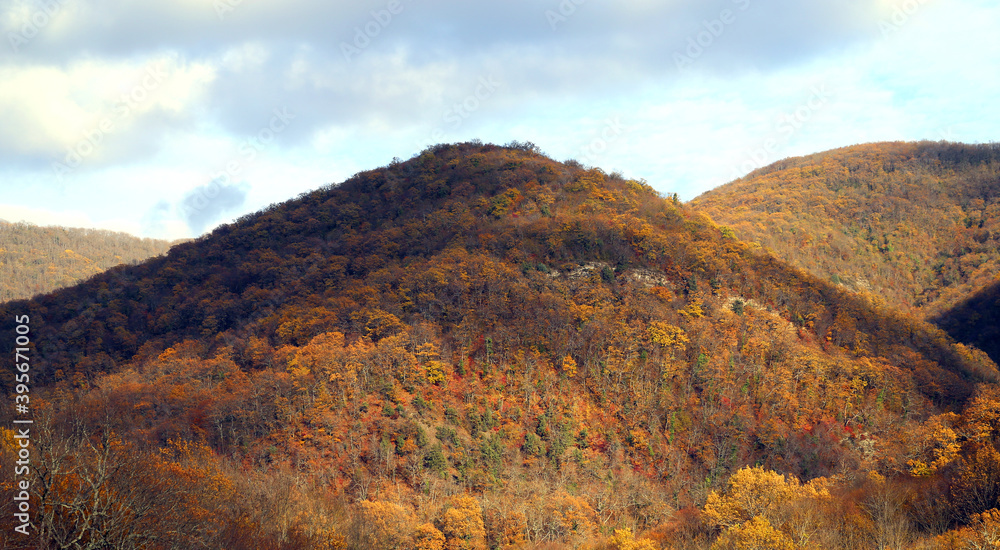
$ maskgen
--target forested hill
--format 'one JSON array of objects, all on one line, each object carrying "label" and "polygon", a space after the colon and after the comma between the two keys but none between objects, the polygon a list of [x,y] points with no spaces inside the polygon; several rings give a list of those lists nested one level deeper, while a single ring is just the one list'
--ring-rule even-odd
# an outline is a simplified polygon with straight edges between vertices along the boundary
[{"label": "forested hill", "polygon": [[[16,316],[30,316],[32,405],[38,419],[38,536],[53,548],[73,539],[164,548],[680,548],[739,547],[745,537],[764,537],[770,547],[871,548],[892,528],[911,540],[932,538],[947,529],[962,537],[994,503],[978,499],[982,468],[990,469],[1000,435],[996,365],[980,351],[958,344],[941,330],[798,270],[718,226],[692,207],[659,197],[645,182],[551,160],[529,144],[489,145],[467,143],[432,147],[412,159],[365,172],[239,220],[138,266],[118,266],[79,285],[30,300],[0,304],[5,334]],[[10,433],[0,458],[11,461],[18,451]],[[11,520],[13,503],[0,500],[0,522]],[[908,507],[884,505],[888,493],[903,495]],[[14,356],[14,338],[0,339],[0,353]],[[3,389],[16,391],[12,371],[3,372]],[[0,407],[0,422],[8,426],[15,411]],[[12,468],[0,469],[0,483],[11,483]]]},{"label": "forested hill", "polygon": [[782,160],[696,198],[691,205],[709,214],[716,222],[733,229],[739,238],[758,242],[782,258],[825,279],[886,299],[887,304],[926,317],[938,314],[994,280],[1000,271],[1000,144],[972,145],[938,142],[894,142],[853,146],[803,157]]},{"label": "forested hill", "polygon": [[102,230],[56,227],[42,227],[26,223],[9,223],[0,219],[0,302],[42,294],[76,283],[116,265],[135,263],[166,252],[172,244],[167,241],[135,237],[125,233]]},{"label": "forested hill", "polygon": [[[27,305],[53,333],[44,357],[53,370],[89,372],[96,359],[102,369],[129,359],[142,347],[166,347],[184,338],[203,338],[215,345],[230,344],[232,331],[273,330],[278,343],[300,344],[329,329],[376,338],[393,330],[394,319],[422,319],[441,323],[449,336],[474,320],[494,327],[506,338],[555,350],[569,345],[561,317],[528,314],[537,307],[515,292],[508,299],[526,302],[520,307],[486,301],[475,312],[450,308],[426,288],[421,268],[436,272],[431,260],[463,250],[489,256],[528,270],[546,269],[558,274],[597,260],[619,275],[633,268],[651,268],[662,274],[665,285],[689,297],[693,288],[717,296],[748,296],[781,312],[792,322],[812,327],[818,337],[868,353],[883,353],[903,342],[946,359],[951,345],[942,340],[889,336],[926,330],[903,317],[885,321],[869,304],[789,268],[733,238],[695,210],[659,198],[647,184],[555,162],[529,150],[467,145],[432,149],[408,162],[359,174],[343,184],[316,191],[223,226],[199,240],[174,247],[169,254],[136,266],[120,266],[84,284],[35,299]],[[947,359],[947,371],[961,371],[965,364]],[[547,319],[551,326],[532,326]]]}]

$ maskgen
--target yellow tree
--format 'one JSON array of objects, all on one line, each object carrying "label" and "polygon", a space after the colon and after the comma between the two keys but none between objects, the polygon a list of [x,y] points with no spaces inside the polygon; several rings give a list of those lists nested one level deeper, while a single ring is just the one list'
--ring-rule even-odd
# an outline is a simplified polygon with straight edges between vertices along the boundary
[{"label": "yellow tree", "polygon": [[618,550],[656,550],[656,546],[651,540],[643,538],[637,540],[629,527],[623,529],[616,529],[613,536],[610,541],[613,549]]},{"label": "yellow tree", "polygon": [[368,548],[380,548],[390,550],[412,548],[412,540],[410,531],[413,520],[413,514],[398,504],[387,502],[369,501],[365,500],[360,503],[360,509],[354,523],[354,534],[357,540]]},{"label": "yellow tree", "polygon": [[[796,542],[801,546],[810,547],[812,538],[821,530],[823,503],[830,499],[827,478],[817,478],[803,485],[793,476],[786,476],[758,467],[747,467],[738,471],[730,478],[727,489],[721,494],[714,491],[709,495],[704,510],[706,518],[717,526],[726,528],[725,540],[742,541],[749,546],[731,546],[737,548],[783,548],[786,540],[789,544]],[[773,534],[774,530],[781,531],[781,538]]]},{"label": "yellow tree", "polygon": [[712,546],[712,550],[794,550],[795,546],[791,539],[783,532],[773,527],[767,519],[757,515],[751,520],[739,525],[728,528],[717,540]]},{"label": "yellow tree", "polygon": [[704,510],[706,517],[715,524],[726,528],[736,526],[759,516],[774,519],[781,504],[790,501],[796,496],[798,483],[796,479],[791,483],[782,475],[770,470],[766,470],[761,467],[747,467],[739,470],[730,478],[727,489],[723,494],[713,491],[709,494]]},{"label": "yellow tree", "polygon": [[453,498],[439,518],[438,525],[446,540],[444,548],[448,550],[486,550],[485,529],[480,505],[473,497],[466,495],[460,495]]},{"label": "yellow tree", "polygon": [[577,371],[577,364],[570,354],[567,354],[563,359],[561,364],[562,370],[568,378],[573,378]]},{"label": "yellow tree", "polygon": [[959,419],[957,414],[950,412],[928,418],[920,432],[921,448],[921,457],[907,461],[912,474],[918,476],[926,476],[930,475],[958,458],[960,447],[958,440],[958,436],[953,428]]},{"label": "yellow tree", "polygon": [[414,536],[414,550],[444,550],[446,539],[443,533],[430,523],[425,523],[420,525],[415,529]]},{"label": "yellow tree", "polygon": [[675,357],[676,353],[683,352],[689,342],[689,340],[684,330],[679,327],[660,321],[654,321],[648,327],[647,332],[651,342],[660,346],[669,352],[671,359]]},{"label": "yellow tree", "polygon": [[1000,435],[1000,388],[984,384],[979,387],[976,395],[967,407],[963,414],[964,425],[962,430],[971,441],[995,441]]}]

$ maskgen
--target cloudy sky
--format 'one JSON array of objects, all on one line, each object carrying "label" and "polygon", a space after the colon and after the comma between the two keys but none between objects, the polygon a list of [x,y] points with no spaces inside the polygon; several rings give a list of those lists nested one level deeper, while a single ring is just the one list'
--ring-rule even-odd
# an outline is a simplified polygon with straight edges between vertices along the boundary
[{"label": "cloudy sky", "polygon": [[153,237],[178,238],[199,235],[221,222],[399,158],[407,159],[430,144],[479,138],[486,142],[532,141],[556,160],[571,159],[646,180],[660,191],[688,199],[775,160],[863,142],[894,140],[996,141],[1000,130],[1000,8],[994,0],[513,0],[486,2],[447,0],[172,0],[0,0],[0,219],[107,228]]}]

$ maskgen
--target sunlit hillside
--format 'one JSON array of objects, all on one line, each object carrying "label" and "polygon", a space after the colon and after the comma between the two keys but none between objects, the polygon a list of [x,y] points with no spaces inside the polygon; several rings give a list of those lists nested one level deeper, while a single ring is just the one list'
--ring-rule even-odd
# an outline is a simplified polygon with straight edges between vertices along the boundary
[{"label": "sunlit hillside", "polygon": [[76,283],[116,265],[135,263],[166,252],[172,244],[167,241],[137,238],[124,233],[101,230],[55,227],[41,227],[25,223],[10,223],[0,220],[0,302],[31,297]]},{"label": "sunlit hillside", "polygon": [[994,280],[1000,272],[1000,145],[969,145],[940,142],[897,142],[861,145],[780,161],[694,199],[692,206],[710,215],[717,222],[732,229],[738,238],[757,242],[787,261],[822,278],[871,295],[891,305],[925,318],[941,312]]}]

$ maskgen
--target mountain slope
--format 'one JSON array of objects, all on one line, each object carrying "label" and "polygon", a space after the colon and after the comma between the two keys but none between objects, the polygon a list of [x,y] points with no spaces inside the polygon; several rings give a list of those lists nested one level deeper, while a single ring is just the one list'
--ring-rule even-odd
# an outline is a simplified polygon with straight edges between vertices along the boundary
[{"label": "mountain slope", "polygon": [[65,287],[119,264],[135,263],[166,252],[172,243],[160,240],[138,238],[124,233],[102,230],[44,227],[23,223],[13,224],[0,220],[0,302],[31,297]]},{"label": "mountain slope", "polygon": [[739,237],[758,242],[795,265],[825,278],[883,298],[892,306],[924,316],[937,314],[993,280],[1000,269],[1000,148],[996,145],[969,145],[927,142],[909,143],[896,142],[859,145],[778,162],[754,172],[744,178],[708,192],[692,201],[692,206],[709,214],[716,222],[732,228]]},{"label": "mountain slope", "polygon": [[[981,408],[998,375],[995,363],[923,321],[905,317],[782,263],[751,244],[737,240],[690,207],[660,198],[647,184],[547,159],[526,143],[505,147],[470,143],[437,146],[406,162],[391,164],[249,216],[138,266],[120,266],[77,286],[31,300],[0,305],[0,320],[31,317],[33,406],[38,408],[39,458],[40,537],[57,542],[63,536],[124,538],[112,525],[128,524],[129,536],[169,547],[285,548],[500,547],[549,544],[629,546],[627,527],[663,544],[688,539],[703,548],[729,524],[692,519],[682,508],[707,506],[737,470],[753,463],[805,479],[834,475],[849,481],[870,470],[889,476],[932,475],[961,459],[956,439],[937,439],[943,422],[954,428],[959,411]],[[114,465],[121,473],[88,488],[70,471],[101,472]],[[849,506],[823,524],[830,537],[869,536],[844,532]],[[980,513],[957,497],[938,500],[946,513]],[[844,502],[854,502],[867,493],[843,481]],[[95,516],[117,518],[81,535],[78,530]],[[85,495],[122,494],[117,506]],[[13,339],[0,340],[0,352],[13,355]],[[17,391],[11,374],[3,374],[4,390]],[[12,433],[0,453],[15,456]],[[10,503],[0,503],[0,517],[11,518]]]}]

